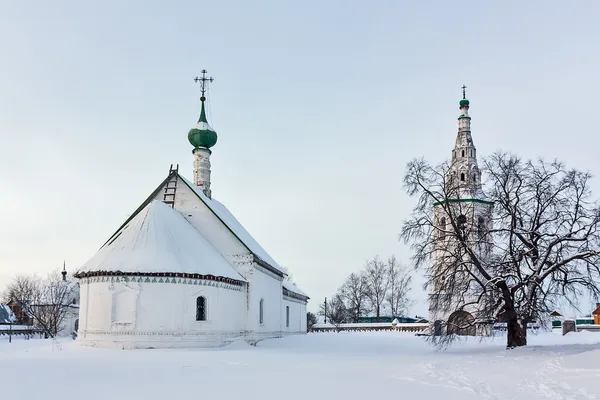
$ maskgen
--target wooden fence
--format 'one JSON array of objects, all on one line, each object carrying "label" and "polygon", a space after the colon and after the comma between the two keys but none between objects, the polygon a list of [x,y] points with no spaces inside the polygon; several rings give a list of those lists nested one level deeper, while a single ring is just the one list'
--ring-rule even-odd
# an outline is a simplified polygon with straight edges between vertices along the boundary
[{"label": "wooden fence", "polygon": [[425,323],[401,323],[397,324],[387,323],[346,323],[337,325],[331,324],[316,324],[311,328],[309,332],[359,332],[382,331],[413,332],[423,332],[429,328],[429,324]]},{"label": "wooden fence", "polygon": [[32,336],[36,334],[40,334],[40,338],[43,334],[43,330],[39,328],[34,326],[28,325],[0,325],[0,336],[17,336],[21,335],[26,336]]}]

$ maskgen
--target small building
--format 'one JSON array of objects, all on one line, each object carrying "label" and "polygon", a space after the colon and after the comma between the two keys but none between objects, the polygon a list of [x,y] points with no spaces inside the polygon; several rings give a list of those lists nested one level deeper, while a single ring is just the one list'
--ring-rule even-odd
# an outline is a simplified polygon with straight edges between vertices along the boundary
[{"label": "small building", "polygon": [[23,325],[32,325],[32,319],[31,315],[26,312],[26,307],[22,307],[24,306],[15,300],[12,300],[5,305],[10,308],[11,311],[14,315],[16,319],[16,324]]},{"label": "small building", "polygon": [[596,325],[600,325],[600,303],[596,303],[596,308],[592,313],[595,326]]},{"label": "small building", "polygon": [[554,310],[551,314],[550,312],[550,318],[552,326],[552,328],[559,328],[562,326],[562,322],[564,318],[559,312],[555,311]]}]

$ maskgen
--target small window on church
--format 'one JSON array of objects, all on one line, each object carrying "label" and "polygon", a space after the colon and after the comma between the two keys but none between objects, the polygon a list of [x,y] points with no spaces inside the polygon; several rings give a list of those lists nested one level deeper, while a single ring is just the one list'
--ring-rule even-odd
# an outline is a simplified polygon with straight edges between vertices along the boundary
[{"label": "small window on church", "polygon": [[205,297],[201,296],[197,298],[196,305],[196,321],[206,321],[206,301]]},{"label": "small window on church", "polygon": [[465,174],[463,173],[461,173],[460,177],[461,181],[463,181],[464,183],[465,179]]},{"label": "small window on church", "polygon": [[473,182],[476,183],[476,176],[473,176]]},{"label": "small window on church", "polygon": [[465,150],[462,150],[462,157],[465,157]]},{"label": "small window on church", "polygon": [[457,225],[461,235],[465,235],[465,233],[467,226],[467,220],[466,216],[461,214],[457,219]]},{"label": "small window on church", "polygon": [[286,327],[289,327],[290,321],[290,311],[289,306],[286,306]]},{"label": "small window on church", "polygon": [[485,236],[485,221],[483,217],[479,217],[478,220],[478,235],[480,240],[483,240]]},{"label": "small window on church", "polygon": [[264,322],[264,301],[265,300],[261,299],[259,305],[259,323],[262,325]]}]

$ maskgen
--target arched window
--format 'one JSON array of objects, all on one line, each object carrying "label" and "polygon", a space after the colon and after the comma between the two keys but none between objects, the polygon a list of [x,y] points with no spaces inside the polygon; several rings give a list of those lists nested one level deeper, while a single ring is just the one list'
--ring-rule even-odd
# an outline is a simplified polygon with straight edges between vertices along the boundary
[{"label": "arched window", "polygon": [[264,323],[264,301],[265,300],[261,299],[259,305],[259,323],[262,324]]},{"label": "arched window", "polygon": [[196,321],[206,321],[206,301],[205,297],[201,296],[197,298],[196,305]]},{"label": "arched window", "polygon": [[465,150],[462,150],[462,157],[465,157]]},{"label": "arched window", "polygon": [[290,310],[289,306],[286,306],[286,327],[289,327],[290,319]]},{"label": "arched window", "polygon": [[481,241],[484,238],[485,234],[485,222],[484,218],[480,216],[478,219],[478,236]]},{"label": "arched window", "polygon": [[462,214],[457,218],[457,222],[458,228],[461,234],[464,235],[465,232],[467,227],[467,218],[463,215]]},{"label": "arched window", "polygon": [[442,237],[445,235],[446,225],[446,219],[447,218],[443,217],[440,219],[439,226],[439,236]]},{"label": "arched window", "polygon": [[461,173],[460,178],[461,181],[465,181],[465,174],[463,173]]},{"label": "arched window", "polygon": [[477,176],[473,175],[473,182],[476,183],[476,177]]}]

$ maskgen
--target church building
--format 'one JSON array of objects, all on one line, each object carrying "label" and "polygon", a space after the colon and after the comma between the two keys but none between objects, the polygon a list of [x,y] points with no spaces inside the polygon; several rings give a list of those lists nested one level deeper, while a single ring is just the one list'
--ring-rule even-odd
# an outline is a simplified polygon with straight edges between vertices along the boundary
[{"label": "church building", "polygon": [[226,207],[212,197],[210,157],[218,135],[207,122],[205,107],[207,83],[212,81],[203,69],[202,77],[194,79],[201,84],[201,109],[199,121],[189,132],[188,139],[193,147],[193,180],[189,181],[171,166],[169,174],[118,229],[112,234],[96,254],[80,268],[76,275],[80,282],[80,309],[77,340],[85,345],[122,348],[219,347],[241,338],[252,344],[264,339],[306,332],[306,307],[309,297],[288,279],[288,272],[273,259],[246,230]]},{"label": "church building", "polygon": [[494,203],[486,199],[481,182],[481,172],[478,166],[476,149],[471,134],[471,118],[468,113],[470,103],[465,94],[465,86],[463,86],[463,99],[459,101],[460,114],[458,118],[458,131],[445,181],[445,200],[434,204],[434,219],[436,226],[435,250],[432,261],[436,272],[434,294],[430,294],[429,319],[433,324],[434,335],[457,333],[463,335],[485,334],[489,324],[478,320],[477,303],[471,296],[472,292],[469,286],[473,281],[467,271],[461,271],[461,264],[470,262],[469,256],[456,245],[457,237],[452,235],[451,218],[456,221],[458,228],[466,236],[471,248],[484,258],[492,250],[487,233],[492,227],[492,213]]}]

